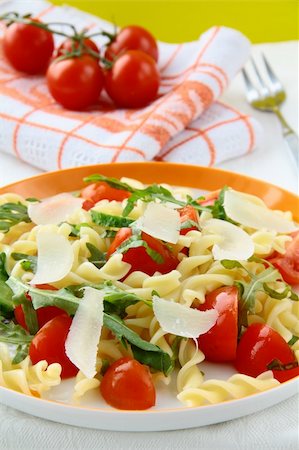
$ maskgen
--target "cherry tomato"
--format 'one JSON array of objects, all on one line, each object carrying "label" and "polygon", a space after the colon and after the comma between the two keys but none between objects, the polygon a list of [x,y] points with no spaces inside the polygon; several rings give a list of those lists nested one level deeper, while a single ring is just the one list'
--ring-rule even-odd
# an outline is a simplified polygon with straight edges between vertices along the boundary
[{"label": "cherry tomato", "polygon": [[31,342],[29,349],[29,355],[33,364],[35,364],[42,360],[46,360],[48,364],[55,363],[61,364],[62,368],[62,372],[61,376],[63,379],[75,376],[79,369],[70,361],[65,352],[65,343],[72,321],[72,320],[68,315],[64,314],[55,317],[44,325],[36,334]]},{"label": "cherry tomato", "polygon": [[286,252],[284,255],[276,254],[276,256],[268,258],[269,262],[270,262],[278,269],[286,283],[293,285],[299,284],[299,232],[295,232],[297,233],[293,233],[293,240],[287,244],[286,248]]},{"label": "cherry tomato", "polygon": [[[198,225],[198,218],[197,213],[194,207],[188,205],[178,210],[180,217],[181,224],[184,225],[184,223],[191,221],[197,223]],[[189,231],[194,230],[198,230],[198,227],[194,225],[187,228],[183,228],[179,231],[181,235],[186,235]]]},{"label": "cherry tomato", "polygon": [[138,50],[130,50],[119,56],[113,64],[111,69],[108,69],[105,74],[105,88],[107,92],[116,105],[120,107],[135,108],[140,108],[147,105],[156,98],[160,81],[160,75],[156,63],[152,57]]},{"label": "cherry tomato", "polygon": [[[28,74],[35,74],[44,73],[47,68],[54,49],[54,42],[52,34],[48,31],[33,25],[21,23],[12,23],[6,30],[3,39],[3,50],[6,57],[11,64],[16,70],[24,72]],[[38,19],[33,19],[31,20],[37,23],[41,23]]]},{"label": "cherry tomato", "polygon": [[59,61],[55,60],[50,64],[47,73],[47,80],[49,91],[56,101],[66,108],[74,110],[80,110],[95,104],[98,101],[100,93],[103,87],[103,73],[96,59],[88,55],[84,54],[82,56],[64,59]]},{"label": "cherry tomato", "polygon": [[108,46],[105,53],[105,58],[111,61],[113,61],[117,55],[124,52],[128,50],[139,50],[149,55],[156,61],[158,60],[158,48],[157,43],[155,39],[149,31],[139,26],[134,25],[123,28],[119,32],[115,38]]},{"label": "cherry tomato", "polygon": [[[74,39],[69,38],[62,42],[62,43],[58,48],[55,56],[58,57],[66,54],[78,49],[79,45],[79,44],[78,40],[74,40]],[[95,42],[88,38],[84,38],[83,41],[84,45],[89,48],[93,51],[99,54],[99,50]],[[88,54],[88,52],[87,51],[83,52]]]},{"label": "cherry tomato", "polygon": [[[295,361],[295,357],[292,350],[282,337],[274,330],[267,325],[258,323],[256,323],[249,326],[241,338],[237,350],[235,365],[236,369],[241,373],[251,376],[256,377],[260,374],[268,370],[268,366],[273,360],[277,359],[283,364],[287,364]],[[289,370],[281,371],[274,370],[273,373],[276,378],[278,372],[280,372],[277,379],[283,377],[289,380],[288,376],[293,374],[293,369]]]},{"label": "cherry tomato", "polygon": [[107,182],[100,182],[94,183],[89,185],[82,190],[80,196],[86,200],[83,204],[83,209],[88,210],[91,208],[99,201],[105,199],[112,201],[112,200],[121,201],[127,198],[131,195],[130,192],[124,190],[120,190],[109,186]]},{"label": "cherry tomato", "polygon": [[134,410],[145,410],[155,405],[156,397],[155,389],[150,372],[147,366],[142,365],[137,361],[128,357],[124,357],[113,363],[108,369],[103,377],[100,386],[100,391],[105,401],[112,406],[119,409]]},{"label": "cherry tomato", "polygon": [[205,355],[206,359],[210,361],[219,362],[231,361],[235,360],[237,347],[238,326],[237,325],[238,316],[237,312],[238,306],[238,288],[233,286],[219,288],[206,295],[205,303],[199,306],[198,309],[202,311],[214,308],[219,314],[216,324],[206,333],[202,335],[198,338],[198,345]]},{"label": "cherry tomato", "polygon": [[[127,275],[134,271],[141,271],[149,275],[153,275],[157,271],[163,274],[167,273],[176,268],[179,262],[176,255],[164,244],[160,241],[143,232],[141,234],[142,240],[146,242],[150,248],[163,257],[163,263],[157,262],[149,256],[144,247],[130,248],[127,252],[123,254],[123,261],[131,264],[131,268]],[[117,250],[120,244],[121,244],[133,234],[131,228],[121,228],[115,236],[114,240],[108,250],[107,255],[108,257]]]},{"label": "cherry tomato", "polygon": [[299,376],[299,366],[294,368],[283,370],[272,370],[274,378],[275,378],[281,383],[282,383],[298,376]]},{"label": "cherry tomato", "polygon": [[[65,311],[57,307],[53,306],[45,306],[47,307],[42,307],[36,310],[39,329],[46,323],[53,318],[61,314],[65,314]],[[26,326],[25,318],[22,305],[18,305],[14,310],[14,314],[15,318],[19,325],[28,331],[27,324]],[[39,289],[50,290],[57,290],[55,287],[47,284],[41,284],[35,286]],[[29,294],[25,294],[28,300],[31,301],[31,298]]]}]

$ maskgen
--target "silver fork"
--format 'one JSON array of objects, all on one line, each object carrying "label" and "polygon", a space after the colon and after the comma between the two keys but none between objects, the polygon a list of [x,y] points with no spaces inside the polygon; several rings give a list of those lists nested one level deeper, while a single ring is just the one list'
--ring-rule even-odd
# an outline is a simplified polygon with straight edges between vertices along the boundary
[{"label": "silver fork", "polygon": [[251,58],[252,65],[257,78],[259,87],[257,89],[253,83],[246,70],[242,68],[242,72],[246,88],[246,93],[247,101],[256,109],[263,111],[275,113],[281,123],[283,136],[287,142],[290,150],[290,155],[297,171],[299,166],[298,160],[299,154],[299,140],[297,135],[284,118],[279,108],[286,98],[286,92],[280,81],[275,74],[264,54],[262,54],[266,72],[268,76],[270,83],[267,83],[261,74],[253,58]]}]

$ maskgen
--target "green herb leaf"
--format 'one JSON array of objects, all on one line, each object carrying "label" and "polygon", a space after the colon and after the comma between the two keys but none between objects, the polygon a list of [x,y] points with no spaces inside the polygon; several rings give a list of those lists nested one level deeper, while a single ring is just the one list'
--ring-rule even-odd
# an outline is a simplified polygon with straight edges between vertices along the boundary
[{"label": "green herb leaf", "polygon": [[93,228],[87,223],[80,223],[80,224],[73,225],[75,224],[69,224],[72,228],[72,230],[70,236],[77,237],[80,235],[80,230],[82,227],[86,227]]},{"label": "green herb leaf", "polygon": [[192,220],[188,220],[184,222],[181,225],[180,229],[183,230],[189,228],[191,228],[196,227],[199,231],[199,224],[196,222]]},{"label": "green herb leaf", "polygon": [[86,246],[90,253],[90,257],[88,258],[88,262],[89,261],[93,264],[99,269],[105,265],[107,261],[106,259],[106,255],[91,243],[86,243]]},{"label": "green herb leaf", "polygon": [[290,286],[286,285],[284,290],[282,291],[284,292],[277,292],[276,290],[272,289],[265,283],[263,283],[263,290],[272,298],[281,300],[282,299],[286,298],[291,291],[291,295],[294,294],[294,298],[291,299],[298,302],[298,296],[292,291]]},{"label": "green herb leaf", "polygon": [[104,232],[99,235],[101,238],[114,238],[116,236],[117,232],[116,230],[108,229],[104,231],[102,231]]},{"label": "green herb leaf", "polygon": [[7,319],[8,318],[12,317],[14,309],[13,296],[13,292],[6,283],[8,276],[5,266],[6,260],[6,255],[4,252],[0,254],[0,315],[4,315]]},{"label": "green herb leaf", "polygon": [[299,337],[294,335],[293,335],[291,339],[288,343],[289,346],[293,346],[299,339]]},{"label": "green herb leaf", "polygon": [[248,271],[239,261],[231,260],[220,260],[221,264],[228,269],[241,268],[245,270],[250,277],[250,281],[246,282],[241,280],[236,281],[235,284],[239,290],[239,299],[238,318],[239,332],[243,326],[248,327],[248,322],[247,317],[249,313],[253,314],[255,310],[255,298],[257,291],[263,291],[269,294],[269,292],[274,293],[274,291],[277,296],[273,298],[280,298],[280,294],[268,287],[267,283],[278,281],[281,281],[281,276],[279,272],[272,267],[269,267],[259,274],[256,275]]},{"label": "green herb leaf", "polygon": [[134,356],[138,361],[151,367],[156,370],[161,371],[167,376],[173,369],[173,365],[169,355],[157,346],[150,343],[144,340],[136,333],[127,327],[123,322],[111,315],[104,314],[104,325],[112,331],[117,338],[121,341],[124,339],[130,343]]},{"label": "green herb leaf", "polygon": [[26,297],[25,293],[20,294],[22,295],[13,296],[13,300],[15,305],[22,305],[22,307],[24,315],[26,325],[29,331],[29,333],[33,335],[37,333],[39,327],[38,324],[37,315],[31,301]]},{"label": "green herb leaf", "polygon": [[225,193],[228,189],[228,186],[224,186],[221,190],[219,194],[217,199],[215,200],[214,205],[210,206],[210,209],[214,218],[217,218],[222,220],[231,221],[226,214],[224,207],[224,199]]},{"label": "green herb leaf", "polygon": [[16,345],[16,352],[12,363],[16,364],[22,361],[28,355],[29,347],[30,343],[34,336],[29,335],[20,325],[16,325],[13,321],[8,322],[5,318],[0,316],[0,341],[9,344]]},{"label": "green herb leaf", "polygon": [[123,190],[125,190],[129,192],[133,192],[135,188],[133,188],[127,184],[122,182],[116,178],[108,177],[98,174],[94,174],[84,178],[84,182],[97,182],[102,181],[106,182],[110,186],[116,189]]},{"label": "green herb leaf", "polygon": [[22,261],[21,264],[22,268],[26,271],[30,271],[34,273],[36,272],[37,268],[37,257],[21,253],[12,253],[11,256],[14,260],[18,261]]},{"label": "green herb leaf", "polygon": [[267,365],[267,369],[270,370],[278,370],[280,371],[293,369],[298,367],[298,362],[296,361],[292,361],[288,363],[284,364],[278,359],[275,359]]},{"label": "green herb leaf", "polygon": [[105,227],[110,228],[122,228],[129,227],[134,221],[135,220],[127,218],[120,216],[116,216],[107,214],[93,210],[91,210],[91,214],[92,220],[95,224]]},{"label": "green herb leaf", "polygon": [[7,203],[0,206],[0,231],[5,233],[9,231],[11,227],[19,223],[23,222],[30,223],[31,221],[27,213],[27,207],[20,203]]},{"label": "green herb leaf", "polygon": [[141,235],[137,234],[136,234],[131,237],[127,239],[117,248],[116,252],[124,254],[125,253],[130,249],[133,248],[144,247],[146,251],[146,252],[157,264],[161,264],[165,261],[162,255],[151,248],[145,241],[141,239]]},{"label": "green herb leaf", "polygon": [[38,202],[38,203],[42,201],[34,197],[30,197],[25,199],[27,200],[25,201],[30,202]]},{"label": "green herb leaf", "polygon": [[127,217],[130,212],[131,212],[139,199],[146,203],[155,201],[157,199],[163,202],[170,202],[178,205],[183,207],[188,205],[192,205],[196,210],[201,211],[210,211],[210,207],[201,206],[197,201],[193,199],[189,196],[185,202],[177,199],[173,196],[171,192],[162,186],[155,184],[153,184],[143,189],[137,189],[133,188],[127,184],[121,182],[117,179],[104,176],[99,174],[95,174],[88,177],[84,179],[84,181],[91,182],[105,181],[109,185],[114,188],[128,191],[132,194],[127,200],[127,204],[123,211],[123,216]]}]

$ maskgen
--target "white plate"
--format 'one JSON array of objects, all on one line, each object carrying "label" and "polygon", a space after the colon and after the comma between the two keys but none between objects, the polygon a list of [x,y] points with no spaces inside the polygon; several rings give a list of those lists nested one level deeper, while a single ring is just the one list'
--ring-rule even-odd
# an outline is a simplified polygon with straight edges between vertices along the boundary
[{"label": "white plate", "polygon": [[[48,399],[41,399],[33,397],[0,387],[0,399],[2,403],[24,412],[56,422],[90,428],[118,431],[153,431],[174,430],[197,427],[226,421],[242,417],[259,411],[272,406],[298,393],[299,381],[297,377],[272,389],[237,400],[233,400],[214,405],[203,406],[194,408],[185,407],[176,400],[175,394],[169,386],[160,386],[157,395],[157,405],[152,409],[145,411],[122,411],[111,408],[102,401],[99,394],[96,390],[87,394],[79,406],[68,403],[73,391],[73,381],[64,381],[60,386],[52,389]],[[208,378],[226,379],[234,372],[230,366],[211,364],[205,363],[204,370]]]}]

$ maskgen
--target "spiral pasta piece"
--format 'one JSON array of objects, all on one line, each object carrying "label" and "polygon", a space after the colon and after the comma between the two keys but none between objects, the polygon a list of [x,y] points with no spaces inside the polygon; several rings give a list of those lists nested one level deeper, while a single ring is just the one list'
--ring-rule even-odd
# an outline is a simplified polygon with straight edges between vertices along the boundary
[{"label": "spiral pasta piece", "polygon": [[33,366],[29,357],[25,358],[20,364],[13,364],[9,353],[8,347],[4,344],[0,343],[0,385],[7,388],[29,395],[40,396],[46,391],[50,389],[51,387],[56,386],[61,383],[61,366],[57,363],[49,364],[45,361],[40,361]]},{"label": "spiral pasta piece", "polygon": [[272,372],[268,371],[260,375],[256,378],[240,374],[232,375],[227,381],[210,379],[202,383],[202,384],[199,388],[187,389],[178,394],[177,398],[183,403],[191,407],[201,406],[207,404],[214,404],[233,399],[239,399],[251,395],[255,393],[262,392],[277,386],[280,384],[277,380],[273,378]]}]

